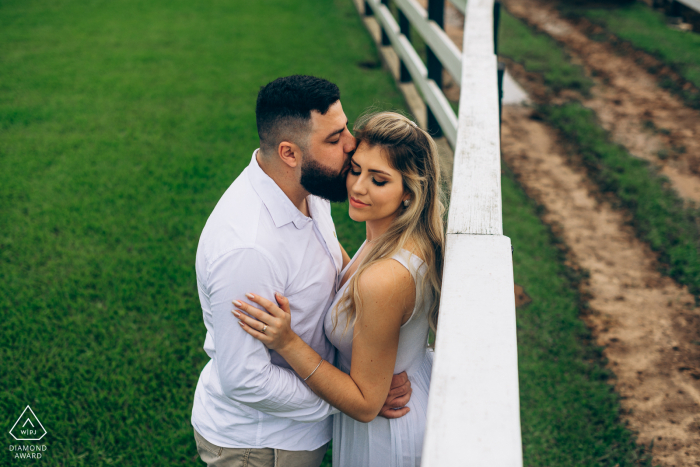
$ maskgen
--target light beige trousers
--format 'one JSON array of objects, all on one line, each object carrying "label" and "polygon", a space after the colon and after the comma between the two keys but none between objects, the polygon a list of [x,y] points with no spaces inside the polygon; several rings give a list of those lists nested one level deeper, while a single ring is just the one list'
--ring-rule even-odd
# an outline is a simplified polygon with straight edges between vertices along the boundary
[{"label": "light beige trousers", "polygon": [[209,442],[194,429],[194,434],[199,456],[209,467],[319,467],[322,461],[328,446],[327,444],[313,451],[290,451],[268,448],[257,449],[251,448],[226,448],[217,446]]}]

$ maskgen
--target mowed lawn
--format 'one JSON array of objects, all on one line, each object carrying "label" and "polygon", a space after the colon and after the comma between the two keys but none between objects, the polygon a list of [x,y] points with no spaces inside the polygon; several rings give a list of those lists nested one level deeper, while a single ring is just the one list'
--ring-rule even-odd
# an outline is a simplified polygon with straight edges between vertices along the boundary
[{"label": "mowed lawn", "polygon": [[[77,1],[8,0],[0,3],[0,318],[0,402],[6,445],[14,443],[7,432],[28,403],[48,430],[41,465],[138,466],[198,465],[189,417],[196,380],[207,359],[202,347],[205,333],[195,284],[194,261],[199,234],[219,197],[247,164],[257,144],[253,107],[259,87],[279,76],[302,72],[325,77],[340,85],[344,108],[351,122],[367,107],[404,108],[388,72],[356,65],[378,61],[376,51],[349,0],[315,1],[257,0],[253,2],[215,0]],[[551,236],[535,216],[537,211],[508,176],[504,181],[505,233],[514,237],[516,279],[533,298],[533,303],[519,312],[522,423],[526,465],[632,465],[637,454],[618,416],[618,403],[578,317],[578,297]],[[340,239],[352,254],[363,239],[363,226],[348,220],[343,204],[333,208]],[[8,449],[0,458],[1,465],[19,465]]]},{"label": "mowed lawn", "polygon": [[[181,1],[177,0],[59,1],[16,0],[0,2],[0,331],[0,410],[6,445],[14,441],[7,433],[26,405],[30,404],[48,432],[42,465],[169,465],[194,462],[195,449],[189,419],[196,380],[207,359],[202,347],[205,335],[197,293],[194,264],[198,238],[208,216],[224,191],[249,162],[257,143],[254,109],[259,87],[279,76],[300,73],[322,76],[340,85],[343,106],[351,122],[368,106],[395,108],[403,105],[390,76],[379,68],[367,71],[356,63],[377,60],[376,51],[349,1]],[[354,252],[364,235],[363,225],[339,221],[341,240]],[[16,465],[9,451],[3,447],[2,464]],[[335,213],[342,215],[347,209],[339,205]]]}]

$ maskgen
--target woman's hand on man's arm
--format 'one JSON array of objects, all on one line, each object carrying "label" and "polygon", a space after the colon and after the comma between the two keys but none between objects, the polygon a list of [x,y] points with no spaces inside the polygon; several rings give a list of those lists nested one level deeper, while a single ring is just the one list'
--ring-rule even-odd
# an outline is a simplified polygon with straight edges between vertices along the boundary
[{"label": "woman's hand on man's arm", "polygon": [[395,260],[387,260],[371,267],[361,277],[359,288],[364,308],[355,324],[351,373],[348,375],[329,364],[322,364],[319,368],[320,356],[291,330],[291,318],[287,299],[280,295],[275,295],[279,306],[257,295],[247,295],[249,299],[266,309],[268,313],[241,302],[233,303],[246,313],[234,312],[241,322],[242,328],[249,334],[280,354],[292,367],[302,379],[312,374],[307,383],[315,393],[335,407],[359,421],[368,422],[380,414],[386,418],[397,418],[406,414],[410,410],[405,406],[410,398],[411,388],[406,376],[393,376],[401,324],[406,313],[413,309],[415,298],[415,286],[409,272]]}]

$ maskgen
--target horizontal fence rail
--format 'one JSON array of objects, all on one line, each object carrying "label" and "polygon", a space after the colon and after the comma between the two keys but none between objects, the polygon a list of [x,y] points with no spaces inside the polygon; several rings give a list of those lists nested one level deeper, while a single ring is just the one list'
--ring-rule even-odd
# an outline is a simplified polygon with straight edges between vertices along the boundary
[{"label": "horizontal fence rail", "polygon": [[[381,45],[392,47],[399,59],[399,82],[413,81],[426,104],[428,130],[433,134],[443,133],[454,150],[454,159],[439,319],[422,460],[422,467],[477,466],[502,467],[522,467],[513,268],[510,238],[503,236],[500,174],[500,88],[503,72],[497,61],[495,41],[499,9],[493,0],[450,0],[466,17],[461,53],[442,30],[445,0],[428,0],[427,10],[415,0],[393,0],[399,21],[394,18],[387,0],[364,0],[364,13],[375,17],[381,29]],[[458,119],[441,89],[443,67],[461,86]],[[410,41],[410,25],[421,36],[427,47],[427,64],[423,63]]]},{"label": "horizontal fence rail", "polygon": [[454,44],[441,27],[434,20],[429,20],[426,10],[415,0],[395,0],[395,4],[403,13],[421,36],[425,42],[440,60],[443,65],[453,77],[457,83],[461,82],[462,66],[462,59],[460,50]]},{"label": "horizontal fence rail", "polygon": [[699,13],[700,13],[700,0],[676,0],[677,2],[682,4],[690,8]]},{"label": "horizontal fence rail", "polygon": [[[457,117],[436,80],[429,76],[428,69],[421,59],[408,38],[402,31],[387,5],[377,0],[365,0],[377,19],[404,67],[406,68],[412,80],[422,94],[429,111],[428,121],[433,116],[452,147],[456,145],[457,135]],[[420,22],[422,29],[434,31],[434,27],[426,20],[427,14],[417,2],[409,2],[414,10],[403,12],[410,23],[412,17]],[[435,32],[431,40],[435,42],[440,41],[448,41],[453,48],[454,46],[446,35],[443,30],[441,34]],[[441,49],[441,54],[452,49],[445,43]],[[432,133],[436,133],[429,123],[429,129]],[[412,23],[417,30],[421,30]],[[404,3],[409,4],[408,0]]]},{"label": "horizontal fence rail", "polygon": [[463,14],[465,14],[466,10],[466,0],[449,0],[452,5],[456,8]]}]

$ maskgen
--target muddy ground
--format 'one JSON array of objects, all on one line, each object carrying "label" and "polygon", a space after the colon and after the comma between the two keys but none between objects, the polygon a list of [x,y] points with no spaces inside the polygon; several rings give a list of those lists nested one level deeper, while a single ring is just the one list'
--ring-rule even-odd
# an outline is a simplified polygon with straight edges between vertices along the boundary
[{"label": "muddy ground", "polygon": [[[593,331],[598,343],[604,346],[610,369],[616,374],[615,388],[621,396],[624,416],[642,444],[651,445],[655,464],[666,466],[700,466],[700,310],[694,306],[694,297],[683,287],[659,273],[655,253],[635,236],[626,213],[612,208],[591,182],[573,154],[558,141],[559,135],[538,118],[531,108],[507,105],[503,111],[502,148],[504,161],[514,172],[527,193],[547,210],[542,220],[550,225],[570,249],[571,261],[589,271],[590,277],[582,291],[588,299],[590,310],[583,318]],[[687,107],[678,98],[658,86],[659,76],[649,73],[638,54],[623,55],[615,45],[590,40],[585,33],[593,26],[583,21],[566,20],[560,17],[552,2],[533,0],[506,1],[508,10],[534,27],[549,34],[564,46],[574,62],[582,65],[594,82],[590,98],[566,91],[556,96],[545,88],[540,77],[511,62],[508,70],[536,101],[558,102],[575,98],[596,112],[603,127],[634,156],[648,160],[659,167],[683,198],[700,201],[700,112]]]},{"label": "muddy ground", "polygon": [[[623,145],[632,155],[649,161],[658,166],[682,198],[700,202],[700,111],[687,107],[681,99],[659,86],[659,80],[671,72],[655,59],[647,54],[632,49],[620,41],[597,42],[588,37],[593,34],[602,35],[602,29],[581,18],[573,22],[562,18],[557,11],[555,2],[540,0],[505,1],[508,11],[536,29],[548,34],[565,47],[573,62],[583,66],[586,73],[595,82],[589,99],[570,91],[554,97],[555,101],[576,97],[587,107],[595,110],[603,127],[610,132],[614,141]],[[541,100],[549,96],[540,81],[529,75],[520,67],[510,67],[509,71],[535,96]],[[657,73],[651,74],[648,69],[654,69]]]},{"label": "muddy ground", "polygon": [[700,311],[694,307],[694,297],[683,287],[658,272],[655,256],[648,246],[637,239],[623,212],[612,209],[589,181],[584,170],[576,166],[557,140],[557,134],[526,107],[506,106],[503,113],[502,148],[504,161],[514,172],[530,197],[546,208],[543,221],[552,226],[569,248],[572,261],[590,272],[584,291],[591,309],[583,318],[593,331],[599,345],[604,346],[610,369],[616,374],[615,388],[622,397],[622,407],[630,428],[638,433],[638,442],[653,446],[654,460],[664,466],[700,466],[700,347],[696,344],[700,339]]}]

